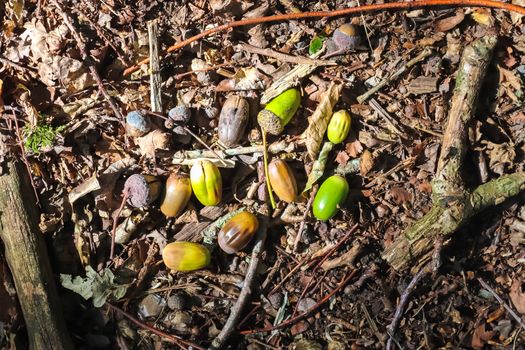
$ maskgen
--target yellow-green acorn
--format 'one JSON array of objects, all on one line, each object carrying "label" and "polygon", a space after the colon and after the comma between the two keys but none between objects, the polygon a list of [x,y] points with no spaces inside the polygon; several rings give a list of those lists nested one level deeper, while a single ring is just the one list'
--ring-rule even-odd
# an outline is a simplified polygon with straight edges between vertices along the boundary
[{"label": "yellow-green acorn", "polygon": [[259,124],[264,131],[274,135],[279,135],[295,114],[300,105],[301,96],[299,90],[294,88],[285,91],[270,101],[263,110],[260,111],[257,118]]},{"label": "yellow-green acorn", "polygon": [[215,206],[221,201],[222,195],[222,179],[220,171],[213,163],[207,160],[195,162],[191,169],[190,176],[191,186],[196,197],[204,206]]},{"label": "yellow-green acorn", "polygon": [[330,142],[337,144],[343,142],[346,138],[349,132],[351,125],[351,117],[349,113],[345,110],[339,110],[333,114],[328,125],[327,130],[327,136]]},{"label": "yellow-green acorn", "polygon": [[165,264],[169,269],[183,272],[192,271],[204,268],[210,263],[211,255],[208,249],[204,245],[192,242],[174,242],[165,246],[162,252],[162,257]]}]

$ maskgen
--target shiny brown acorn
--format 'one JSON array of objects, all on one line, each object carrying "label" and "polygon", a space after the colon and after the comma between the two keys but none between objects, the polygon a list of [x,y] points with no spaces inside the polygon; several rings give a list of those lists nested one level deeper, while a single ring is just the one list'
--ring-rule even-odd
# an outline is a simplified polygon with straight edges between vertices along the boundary
[{"label": "shiny brown acorn", "polygon": [[218,126],[218,135],[219,139],[225,146],[230,147],[238,144],[244,134],[249,117],[249,105],[246,99],[236,95],[228,97],[223,106],[220,114]]},{"label": "shiny brown acorn", "polygon": [[190,178],[185,174],[174,172],[168,177],[164,190],[164,195],[160,210],[167,217],[175,217],[181,213],[185,208],[191,197],[192,193]]},{"label": "shiny brown acorn", "polygon": [[233,254],[243,249],[253,238],[259,226],[258,218],[253,214],[247,211],[243,211],[234,216],[223,226],[218,235],[218,243],[222,250],[228,254]]},{"label": "shiny brown acorn", "polygon": [[280,199],[288,203],[292,202],[296,199],[297,195],[297,186],[294,174],[286,162],[280,159],[275,159],[268,165],[268,174],[271,186],[273,190],[277,195]]}]

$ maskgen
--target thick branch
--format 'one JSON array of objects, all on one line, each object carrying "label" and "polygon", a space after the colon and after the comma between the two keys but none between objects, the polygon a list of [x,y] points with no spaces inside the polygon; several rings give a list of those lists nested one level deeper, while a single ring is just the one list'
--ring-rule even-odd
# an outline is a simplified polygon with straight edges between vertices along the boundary
[{"label": "thick branch", "polygon": [[453,196],[464,196],[465,190],[460,168],[467,150],[467,127],[474,113],[476,100],[489,63],[491,58],[492,52],[497,40],[496,36],[488,36],[475,41],[464,50],[456,79],[455,87],[451,103],[447,127],[442,142],[442,146],[436,175],[433,181],[433,191],[434,201]]},{"label": "thick branch", "polygon": [[465,190],[460,167],[467,149],[466,138],[466,129],[474,111],[476,99],[497,40],[495,36],[487,36],[475,41],[464,50],[456,80],[456,84],[453,95],[447,128],[443,138],[443,143],[436,175],[433,181],[433,207],[425,216],[409,228],[384,250],[383,257],[396,269],[402,269],[413,260],[417,261],[416,265],[420,266],[428,261],[433,247],[433,242],[438,238],[444,241],[472,216],[484,208],[500,202],[505,199],[518,193],[523,186],[523,175],[517,174],[506,176],[483,185],[474,191],[472,195]]},{"label": "thick branch", "polygon": [[22,310],[28,333],[30,348],[36,350],[64,350],[73,348],[61,311],[54,278],[48,258],[46,247],[38,227],[38,215],[28,175],[20,163],[9,162],[7,168],[7,172],[0,177],[0,236],[5,246],[5,255],[15,283],[17,294]]}]

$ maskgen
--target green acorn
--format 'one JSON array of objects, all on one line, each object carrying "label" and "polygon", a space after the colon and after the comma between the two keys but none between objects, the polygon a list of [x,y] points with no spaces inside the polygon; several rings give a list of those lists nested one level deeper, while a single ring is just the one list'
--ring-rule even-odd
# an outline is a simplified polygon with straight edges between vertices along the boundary
[{"label": "green acorn", "polygon": [[276,135],[280,134],[295,114],[300,105],[301,96],[299,90],[293,88],[285,91],[270,101],[263,110],[260,111],[257,118],[259,124],[264,131],[271,134]]},{"label": "green acorn", "polygon": [[319,220],[326,221],[333,217],[338,211],[340,206],[345,200],[349,191],[349,186],[345,178],[339,175],[333,175],[325,180],[317,192],[312,207],[314,216]]}]

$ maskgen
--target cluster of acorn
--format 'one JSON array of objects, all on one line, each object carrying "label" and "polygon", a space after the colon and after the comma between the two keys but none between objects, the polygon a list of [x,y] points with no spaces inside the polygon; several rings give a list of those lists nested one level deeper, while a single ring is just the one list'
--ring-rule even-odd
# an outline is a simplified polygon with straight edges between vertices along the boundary
[{"label": "cluster of acorn", "polygon": [[[198,161],[192,166],[189,176],[178,172],[172,173],[167,179],[160,211],[168,217],[175,217],[181,213],[188,203],[193,193],[199,202],[206,206],[218,205],[222,197],[222,179],[220,171],[211,161]],[[292,87],[271,100],[258,114],[257,120],[263,132],[275,135],[280,134],[293,117],[300,106],[301,95],[298,89]],[[233,94],[225,101],[219,118],[218,131],[219,140],[227,147],[238,145],[245,132],[249,117],[249,105],[246,99]],[[242,211],[227,222],[218,234],[218,243],[221,249],[228,254],[235,253],[245,248],[254,236],[259,226],[258,217],[247,211]],[[204,245],[191,242],[174,242],[167,245],[162,252],[163,261],[169,269],[180,271],[191,271],[205,267],[210,263],[211,253]],[[317,192],[312,207],[314,216],[319,220],[327,221],[336,214],[348,195],[349,186],[344,176],[332,175],[324,181]],[[266,176],[273,190],[280,200],[290,203],[296,200],[298,192],[295,176],[292,170],[283,159],[272,159],[266,170]],[[129,177],[124,188],[130,204],[136,207],[143,207],[154,201],[159,195],[161,186],[159,180],[153,176],[136,174]],[[337,145],[345,140],[350,129],[351,118],[347,111],[341,110],[333,114],[327,128],[327,139]],[[359,42],[356,28],[351,25],[343,25],[334,32],[333,41],[338,49],[337,53],[353,49]],[[127,133],[132,137],[142,136],[150,130],[150,124],[146,115],[138,110],[128,113],[126,124]],[[184,118],[174,118],[170,110],[170,120],[187,122],[189,114],[185,109]],[[179,112],[177,106],[172,112]]]}]

